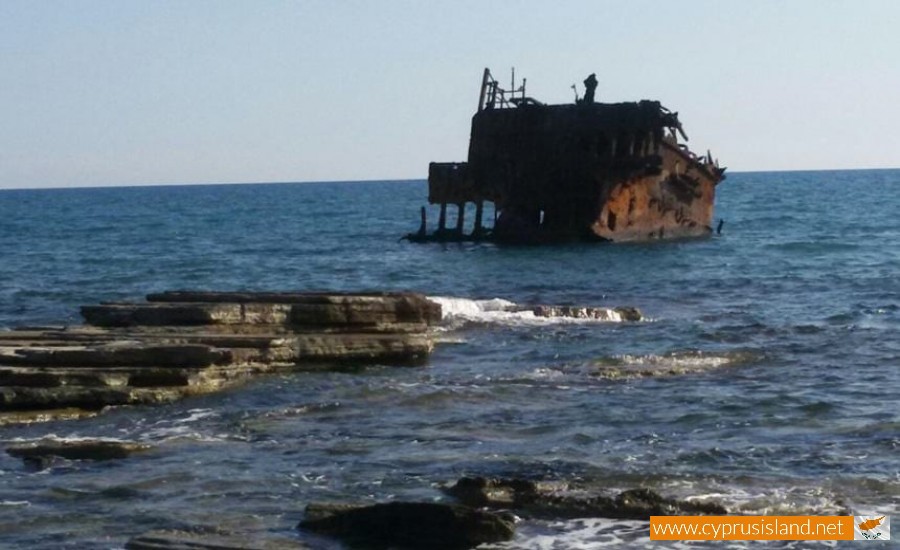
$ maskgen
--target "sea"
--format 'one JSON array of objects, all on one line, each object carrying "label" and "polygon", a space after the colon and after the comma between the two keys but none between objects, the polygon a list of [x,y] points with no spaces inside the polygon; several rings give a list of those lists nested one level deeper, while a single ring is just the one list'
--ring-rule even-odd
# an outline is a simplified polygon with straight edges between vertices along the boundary
[{"label": "sea", "polygon": [[[428,187],[424,181],[210,185],[0,191],[0,331],[18,326],[78,324],[80,304],[140,299],[149,292],[177,289],[301,291],[414,290],[441,301],[445,318],[434,330],[437,347],[425,366],[376,365],[362,369],[263,375],[233,389],[160,406],[112,408],[93,418],[0,427],[0,447],[46,438],[103,438],[151,443],[155,450],[117,462],[60,461],[39,472],[0,452],[0,548],[122,548],[130,537],[152,529],[214,528],[307,542],[316,548],[342,549],[341,543],[296,530],[307,503],[446,499],[440,487],[468,475],[563,482],[593,495],[646,486],[669,498],[719,501],[736,514],[900,516],[900,170],[733,172],[718,188],[715,218],[724,220],[721,234],[702,239],[631,244],[577,244],[535,247],[485,244],[414,244],[399,238],[417,230]],[[513,541],[483,548],[524,550],[657,547],[721,547],[721,543],[650,542],[648,522],[589,518],[562,521],[521,518]],[[637,306],[646,318],[640,322],[546,319],[508,311],[510,305]],[[790,549],[821,543],[785,542]]]}]

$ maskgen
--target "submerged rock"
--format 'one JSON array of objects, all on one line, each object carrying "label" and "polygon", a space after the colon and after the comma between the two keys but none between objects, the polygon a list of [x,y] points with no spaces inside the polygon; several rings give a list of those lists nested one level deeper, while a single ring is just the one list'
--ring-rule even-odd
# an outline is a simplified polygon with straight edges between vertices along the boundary
[{"label": "submerged rock", "polygon": [[62,460],[60,457],[49,455],[37,455],[35,456],[26,456],[22,457],[24,465],[29,469],[33,471],[42,471],[52,467]]},{"label": "submerged rock", "polygon": [[638,308],[634,307],[618,307],[614,310],[621,315],[623,320],[635,322],[641,321],[645,318],[642,313]]},{"label": "submerged rock", "polygon": [[132,538],[125,545],[126,550],[304,550],[310,548],[299,542],[286,539],[266,539],[260,540],[258,536],[250,534],[240,534],[221,532],[194,532],[178,530],[154,530]]},{"label": "submerged rock", "polygon": [[305,519],[299,524],[299,528],[333,536],[352,542],[360,542],[368,545],[409,548],[469,549],[484,543],[499,542],[511,539],[514,533],[513,521],[496,513],[478,510],[465,506],[436,503],[400,502],[392,502],[380,504],[355,506],[343,505],[311,504],[307,507]]},{"label": "submerged rock", "polygon": [[510,509],[535,517],[553,519],[588,517],[603,517],[621,519],[649,520],[650,515],[689,515],[702,514],[727,515],[727,509],[715,502],[695,502],[666,498],[649,489],[642,488],[623,491],[614,496],[586,495],[567,492],[567,488],[517,479],[495,479],[480,477],[466,477],[444,490],[461,502],[470,506]]},{"label": "submerged rock", "polygon": [[102,440],[79,440],[73,441],[49,439],[30,444],[10,446],[5,451],[10,455],[25,460],[28,464],[33,466],[50,464],[53,456],[71,460],[95,460],[99,461],[126,458],[136,453],[142,452],[152,449],[151,445],[133,442]]},{"label": "submerged rock", "polygon": [[719,353],[705,353],[701,351],[685,351],[659,355],[624,355],[602,358],[593,362],[593,376],[612,380],[667,376],[674,376],[707,372],[714,369],[744,364],[756,360],[755,354],[738,350]]}]

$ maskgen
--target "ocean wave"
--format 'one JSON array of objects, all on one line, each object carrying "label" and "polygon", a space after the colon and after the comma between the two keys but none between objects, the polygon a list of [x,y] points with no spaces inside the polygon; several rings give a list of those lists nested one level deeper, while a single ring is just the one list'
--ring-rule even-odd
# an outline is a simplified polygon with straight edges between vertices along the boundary
[{"label": "ocean wave", "polygon": [[166,426],[154,428],[149,430],[138,437],[139,441],[156,443],[178,441],[190,441],[204,443],[212,443],[230,441],[242,441],[242,436],[229,433],[208,433],[183,425],[176,425],[174,426]]},{"label": "ocean wave", "polygon": [[455,297],[429,296],[428,299],[441,305],[442,309],[442,321],[445,328],[455,329],[468,324],[497,324],[511,326],[539,326],[561,324],[615,323],[626,321],[627,315],[614,308],[599,307],[581,308],[559,308],[544,306],[530,306],[499,298],[484,299],[480,300]]},{"label": "ocean wave", "polygon": [[212,409],[204,408],[188,409],[183,413],[187,416],[179,418],[167,418],[157,421],[143,430],[139,437],[140,441],[157,442],[179,441],[212,442],[219,442],[241,439],[233,434],[221,433],[210,433],[217,431],[212,426],[214,420],[220,417],[221,413]]}]

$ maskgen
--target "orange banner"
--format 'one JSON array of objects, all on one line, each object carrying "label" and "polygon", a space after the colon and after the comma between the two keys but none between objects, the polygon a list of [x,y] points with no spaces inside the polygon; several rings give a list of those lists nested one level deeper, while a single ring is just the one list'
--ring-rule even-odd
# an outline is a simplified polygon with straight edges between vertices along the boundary
[{"label": "orange banner", "polygon": [[854,516],[650,516],[650,540],[854,540]]}]

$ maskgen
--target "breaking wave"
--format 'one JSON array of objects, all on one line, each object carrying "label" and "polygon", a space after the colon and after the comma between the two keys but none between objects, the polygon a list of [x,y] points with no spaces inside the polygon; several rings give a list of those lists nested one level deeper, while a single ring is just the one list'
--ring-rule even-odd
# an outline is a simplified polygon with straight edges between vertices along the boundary
[{"label": "breaking wave", "polygon": [[232,440],[239,440],[240,436],[224,433],[213,433],[218,430],[210,430],[209,425],[221,414],[211,409],[191,409],[185,412],[186,416],[182,418],[164,418],[146,427],[139,436],[140,441],[156,442],[181,440],[203,442],[218,442]]},{"label": "breaking wave", "polygon": [[553,324],[620,323],[626,320],[622,314],[614,308],[591,307],[591,316],[581,316],[553,313],[538,315],[534,310],[540,307],[524,305],[500,298],[494,298],[481,300],[453,297],[429,296],[428,299],[441,305],[442,309],[442,321],[445,327],[456,328],[466,324],[497,324],[517,326],[539,326]]}]

